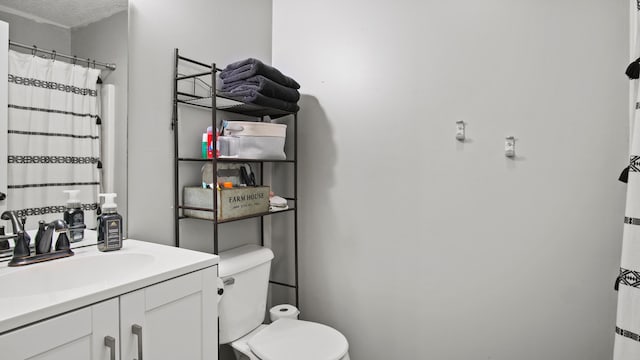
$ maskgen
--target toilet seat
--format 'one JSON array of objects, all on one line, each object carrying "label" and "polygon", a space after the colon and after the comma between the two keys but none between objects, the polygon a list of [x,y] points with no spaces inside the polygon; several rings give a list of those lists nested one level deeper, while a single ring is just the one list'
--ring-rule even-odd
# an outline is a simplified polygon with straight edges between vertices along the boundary
[{"label": "toilet seat", "polygon": [[348,343],[345,337],[338,331],[325,325],[317,323],[283,318],[278,320],[267,326],[252,337],[248,342],[249,347],[253,353],[263,360],[338,360],[344,357],[348,350]]}]

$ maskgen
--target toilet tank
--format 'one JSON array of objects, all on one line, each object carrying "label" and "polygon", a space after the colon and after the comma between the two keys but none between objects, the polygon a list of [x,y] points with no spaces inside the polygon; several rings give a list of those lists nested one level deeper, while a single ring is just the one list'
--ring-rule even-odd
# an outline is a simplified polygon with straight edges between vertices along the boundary
[{"label": "toilet tank", "polygon": [[246,245],[219,253],[218,275],[225,282],[223,295],[219,304],[219,325],[220,331],[219,338],[220,344],[225,344],[235,340],[247,334],[262,324],[265,316],[270,267],[274,255],[270,249],[256,245]]}]

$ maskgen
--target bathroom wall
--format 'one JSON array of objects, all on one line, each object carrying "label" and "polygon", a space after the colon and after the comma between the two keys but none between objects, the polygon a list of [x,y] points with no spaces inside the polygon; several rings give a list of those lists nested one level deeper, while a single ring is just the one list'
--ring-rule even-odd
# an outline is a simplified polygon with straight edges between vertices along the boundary
[{"label": "bathroom wall", "polygon": [[4,21],[10,24],[9,29],[9,40],[16,41],[28,45],[35,45],[47,49],[54,49],[59,52],[67,54],[71,51],[71,34],[70,29],[46,23],[39,22],[14,14],[0,11],[0,20]]},{"label": "bathroom wall", "polygon": [[128,11],[123,11],[107,18],[91,24],[71,30],[71,54],[80,54],[84,57],[110,63],[116,63],[116,71],[103,70],[101,77],[104,84],[115,84],[116,104],[115,148],[114,191],[118,196],[116,200],[119,206],[118,211],[126,220],[128,211],[126,205],[127,193],[127,98],[128,85],[127,81],[128,71],[127,39],[128,35]]},{"label": "bathroom wall", "polygon": [[[324,322],[341,330],[349,340],[352,359],[383,360],[389,359],[596,360],[612,358],[616,297],[613,287],[619,264],[625,185],[616,180],[627,161],[627,80],[623,73],[628,61],[628,3],[623,1],[430,1],[321,1],[273,0],[273,64],[299,81],[304,94],[300,116],[300,243],[301,305],[303,318]],[[504,138],[513,134],[517,139],[515,160],[504,157]],[[466,121],[469,139],[463,143],[455,141],[455,121]]]},{"label": "bathroom wall", "polygon": [[[172,96],[174,69],[174,48],[179,48],[181,55],[206,63],[216,62],[218,67],[223,67],[230,62],[252,56],[271,62],[271,1],[259,0],[236,1],[230,0],[191,0],[178,2],[167,0],[131,0],[129,17],[129,115],[128,160],[129,188],[129,237],[170,245],[174,244],[173,206],[174,202],[173,134],[171,130]],[[179,131],[181,135],[181,156],[199,156],[201,134],[211,122],[210,111],[179,106]],[[213,252],[212,222],[196,220],[183,220],[181,246],[204,251]],[[221,249],[256,241],[260,225],[256,220],[226,224],[220,228]],[[181,185],[201,185],[200,163],[181,164]]]}]

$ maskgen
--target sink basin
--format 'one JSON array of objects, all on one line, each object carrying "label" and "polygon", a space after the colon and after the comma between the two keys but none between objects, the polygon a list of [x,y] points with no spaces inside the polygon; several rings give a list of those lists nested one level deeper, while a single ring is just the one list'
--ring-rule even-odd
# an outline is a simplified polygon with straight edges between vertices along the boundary
[{"label": "sink basin", "polygon": [[16,298],[56,293],[87,287],[105,286],[138,272],[142,271],[154,261],[154,257],[146,254],[113,252],[111,253],[99,253],[83,256],[74,256],[44,263],[24,266],[0,275],[0,299]]}]

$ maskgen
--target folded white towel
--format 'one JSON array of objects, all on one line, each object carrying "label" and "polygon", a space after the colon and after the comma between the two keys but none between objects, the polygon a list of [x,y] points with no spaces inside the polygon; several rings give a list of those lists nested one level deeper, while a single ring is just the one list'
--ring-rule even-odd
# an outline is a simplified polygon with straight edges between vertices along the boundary
[{"label": "folded white towel", "polygon": [[270,198],[270,204],[269,211],[280,211],[288,209],[288,204],[287,200],[279,196],[273,196],[271,197]]},{"label": "folded white towel", "polygon": [[276,207],[283,207],[287,206],[287,200],[279,196],[274,196],[270,197],[270,205]]}]

